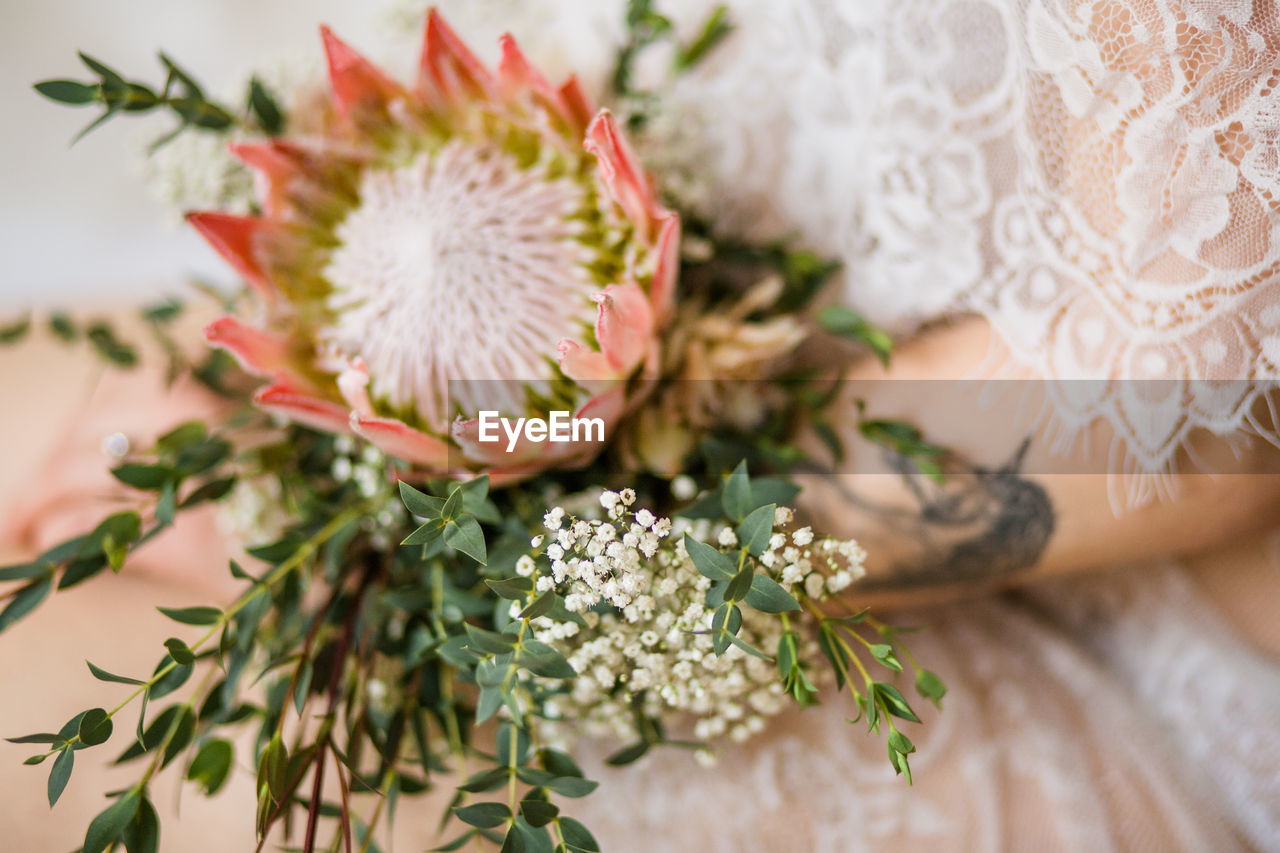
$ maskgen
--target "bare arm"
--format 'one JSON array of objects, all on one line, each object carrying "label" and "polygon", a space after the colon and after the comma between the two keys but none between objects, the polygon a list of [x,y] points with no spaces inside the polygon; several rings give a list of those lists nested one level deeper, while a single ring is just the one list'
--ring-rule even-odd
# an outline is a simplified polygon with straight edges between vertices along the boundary
[{"label": "bare arm", "polygon": [[[928,384],[854,382],[841,400],[841,437],[851,461],[838,467],[843,473],[804,476],[803,508],[823,530],[858,537],[868,549],[868,575],[855,590],[859,602],[913,603],[979,591],[1036,578],[1199,552],[1273,526],[1280,513],[1280,451],[1259,439],[1230,454],[1221,440],[1209,435],[1197,437],[1197,452],[1213,459],[1214,476],[1194,474],[1177,478],[1175,495],[1134,508],[1113,503],[1116,480],[1109,478],[1110,429],[1095,423],[1086,442],[1065,458],[1052,455],[1043,425],[1007,416],[1007,408],[986,415],[974,398],[968,411],[958,411],[955,396],[943,402],[924,393]],[[898,350],[887,373],[876,364],[858,365],[849,376],[854,379],[943,379],[971,377],[992,351],[989,327],[976,317],[926,332]],[[870,416],[902,419],[922,429],[926,439],[956,451],[956,460],[941,486],[918,474],[904,476],[900,460],[857,435],[854,395],[864,398]]]}]

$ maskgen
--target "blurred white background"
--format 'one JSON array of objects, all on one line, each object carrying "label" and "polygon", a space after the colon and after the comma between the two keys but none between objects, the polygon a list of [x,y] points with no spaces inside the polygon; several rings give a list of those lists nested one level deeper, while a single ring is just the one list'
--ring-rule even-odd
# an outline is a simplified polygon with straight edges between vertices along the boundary
[{"label": "blurred white background", "polygon": [[395,41],[386,2],[343,0],[0,0],[0,103],[3,107],[3,136],[0,140],[0,258],[0,318],[32,305],[74,307],[145,298],[180,291],[187,276],[195,274],[228,283],[233,280],[223,264],[150,194],[142,178],[144,145],[173,125],[170,117],[115,119],[69,148],[72,137],[96,115],[96,107],[69,108],[48,101],[35,94],[31,84],[49,78],[92,79],[75,54],[79,49],[145,84],[160,85],[164,76],[154,53],[161,48],[203,83],[208,93],[239,103],[239,86],[251,69],[277,66],[283,59],[321,56],[317,25],[324,21],[357,47],[379,57]]}]

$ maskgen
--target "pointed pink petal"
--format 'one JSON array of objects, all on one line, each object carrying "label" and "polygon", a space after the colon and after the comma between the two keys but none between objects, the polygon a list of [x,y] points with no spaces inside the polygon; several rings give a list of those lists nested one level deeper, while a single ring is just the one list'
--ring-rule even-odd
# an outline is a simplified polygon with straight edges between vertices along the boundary
[{"label": "pointed pink petal", "polygon": [[654,222],[663,212],[657,203],[642,167],[619,130],[611,113],[607,110],[601,110],[588,127],[584,148],[597,157],[599,177],[612,197],[622,208],[625,214],[635,225],[643,239],[648,239],[653,231]]},{"label": "pointed pink petal", "polygon": [[449,447],[446,443],[410,427],[399,420],[352,412],[350,416],[350,428],[388,454],[435,471],[444,471],[448,464]]},{"label": "pointed pink petal", "polygon": [[362,358],[355,358],[338,375],[337,384],[344,399],[353,410],[361,415],[372,415],[373,411],[367,389],[369,382],[369,375],[367,367]]},{"label": "pointed pink petal", "polygon": [[255,171],[255,192],[269,215],[280,209],[280,200],[290,182],[300,173],[303,156],[302,152],[290,145],[276,140],[263,143],[232,143],[228,146],[231,154]]},{"label": "pointed pink petal", "polygon": [[564,339],[558,344],[560,369],[564,375],[590,390],[595,390],[603,387],[602,383],[608,383],[621,379],[621,374],[609,361],[604,353],[588,349],[569,339]]},{"label": "pointed pink petal", "polygon": [[510,97],[531,91],[567,122],[572,124],[576,121],[569,105],[563,99],[560,92],[551,85],[540,72],[529,63],[514,38],[509,33],[503,35],[500,40],[502,54],[498,68],[499,77],[505,94]]},{"label": "pointed pink petal", "polygon": [[398,96],[400,92],[399,86],[379,69],[348,45],[337,38],[327,26],[322,26],[321,31],[327,62],[334,103],[339,115],[346,115],[350,110],[362,102],[384,103]]},{"label": "pointed pink petal", "polygon": [[623,375],[628,374],[644,359],[650,348],[653,336],[653,313],[646,294],[637,284],[629,283],[622,285],[610,285],[595,298],[599,304],[596,333],[601,350],[613,367]]},{"label": "pointed pink petal", "polygon": [[269,226],[265,220],[253,217],[243,217],[214,212],[194,212],[187,214],[186,219],[205,239],[259,294],[268,299],[274,299],[275,290],[255,255],[256,243],[260,236]]},{"label": "pointed pink petal", "polygon": [[594,112],[589,100],[583,91],[576,76],[571,75],[560,88],[559,93],[569,112],[569,115],[574,126],[579,132],[584,132],[591,120]]},{"label": "pointed pink petal", "polygon": [[651,304],[655,318],[660,320],[666,317],[674,302],[674,297],[680,262],[681,221],[677,213],[671,212],[662,222],[654,251],[657,257],[649,294]]},{"label": "pointed pink petal", "polygon": [[491,74],[447,24],[434,8],[429,11],[420,62],[419,85],[424,92],[433,92],[448,102],[456,102],[463,94],[484,98],[491,97],[495,87]]},{"label": "pointed pink petal", "polygon": [[225,316],[214,321],[205,328],[204,333],[206,339],[211,345],[226,350],[250,373],[265,377],[272,377],[288,365],[289,345],[286,339],[273,333],[251,326],[232,316]]},{"label": "pointed pink petal", "polygon": [[326,432],[345,434],[350,433],[349,410],[344,406],[309,394],[287,379],[282,379],[271,385],[259,389],[252,400],[259,408],[272,412],[304,425]]}]

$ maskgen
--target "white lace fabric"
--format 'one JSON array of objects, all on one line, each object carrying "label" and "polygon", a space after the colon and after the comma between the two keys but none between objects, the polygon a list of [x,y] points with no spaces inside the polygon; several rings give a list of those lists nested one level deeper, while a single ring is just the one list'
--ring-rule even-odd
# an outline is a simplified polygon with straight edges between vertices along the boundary
[{"label": "white lace fabric", "polygon": [[[1137,471],[1166,471],[1191,430],[1268,429],[1249,418],[1254,399],[1280,371],[1280,7],[1270,0],[1095,0],[907,0],[746,0],[731,5],[741,31],[702,68],[673,87],[676,109],[698,124],[718,220],[762,234],[794,233],[844,262],[845,299],[876,321],[901,330],[947,311],[974,310],[986,316],[1018,361],[1049,379],[1059,425],[1077,432],[1099,417],[1113,424]],[[1166,380],[1162,383],[1070,383],[1074,379]]]}]

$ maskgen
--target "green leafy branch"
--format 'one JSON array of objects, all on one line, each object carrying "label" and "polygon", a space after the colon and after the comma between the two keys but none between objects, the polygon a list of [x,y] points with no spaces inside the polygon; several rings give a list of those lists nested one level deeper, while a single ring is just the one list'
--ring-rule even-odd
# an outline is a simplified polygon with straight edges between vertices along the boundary
[{"label": "green leafy branch", "polygon": [[231,455],[231,445],[224,437],[209,434],[203,423],[189,422],[159,438],[155,448],[156,462],[147,464],[134,462],[117,466],[111,473],[122,483],[156,495],[146,525],[141,511],[129,510],[111,514],[88,533],[68,539],[46,550],[31,562],[0,568],[0,582],[25,580],[30,582],[1,596],[11,600],[0,613],[0,633],[37,608],[55,588],[65,590],[90,579],[108,567],[118,573],[130,552],[173,524],[176,513],[224,497],[235,484],[235,476],[219,469]]},{"label": "green leafy branch", "polygon": [[[874,679],[850,643],[858,644],[881,666],[895,673],[901,673],[904,669],[894,650],[901,651],[916,671],[916,691],[939,706],[946,689],[937,675],[920,667],[891,628],[870,618],[865,611],[848,616],[838,617],[826,616],[813,602],[805,600],[805,607],[818,623],[819,647],[834,670],[838,691],[849,685],[860,713],[850,723],[866,715],[869,732],[878,732],[882,722],[888,730],[887,748],[890,761],[896,772],[905,776],[909,784],[912,780],[908,756],[915,751],[915,745],[898,728],[894,718],[918,724],[920,720],[900,691],[894,685]],[[879,633],[890,642],[876,643],[871,641],[854,629],[865,621],[874,624]],[[862,690],[854,686],[850,663],[861,678]]]},{"label": "green leafy branch", "polygon": [[889,450],[898,458],[911,465],[922,474],[939,484],[945,480],[943,462],[950,452],[947,448],[926,441],[920,429],[905,421],[890,419],[866,417],[865,401],[859,400],[857,404],[858,412],[858,430],[864,438]]},{"label": "green leafy branch", "polygon": [[97,76],[97,80],[50,79],[33,85],[39,94],[57,103],[72,106],[100,105],[103,109],[99,116],[75,136],[73,143],[114,117],[126,114],[147,114],[159,111],[169,112],[179,120],[176,127],[153,143],[151,150],[155,150],[190,128],[220,133],[248,124],[269,136],[282,132],[284,121],[283,113],[275,100],[258,79],[251,80],[242,119],[232,109],[209,98],[194,77],[161,51],[157,56],[167,75],[159,88],[128,79],[121,72],[81,52],[79,56],[83,64]]},{"label": "green leafy branch", "polygon": [[[727,7],[723,5],[717,6],[707,15],[694,38],[685,44],[675,38],[673,24],[669,18],[657,11],[655,0],[629,0],[625,18],[627,36],[616,57],[611,81],[613,92],[618,98],[648,99],[649,95],[634,88],[634,66],[640,54],[649,47],[663,41],[672,42],[674,49],[671,67],[673,73],[677,75],[687,72],[703,60],[732,30]],[[644,120],[641,112],[632,115],[633,122]]]},{"label": "green leafy branch", "polygon": [[[471,750],[493,766],[468,776],[458,787],[450,813],[471,828],[439,850],[456,850],[473,839],[486,838],[504,845],[503,849],[578,851],[599,851],[597,843],[582,823],[561,814],[550,795],[574,798],[589,795],[599,784],[587,779],[568,755],[548,748],[536,748],[525,707],[537,707],[536,694],[550,682],[571,680],[576,674],[560,651],[532,637],[531,621],[542,617],[586,625],[581,616],[568,610],[562,598],[553,590],[537,591],[538,572],[530,576],[484,577],[484,588],[497,598],[495,613],[503,614],[513,601],[521,608],[510,624],[494,623],[494,631],[468,621],[460,622],[461,632],[450,633],[437,621],[437,636],[427,649],[474,681],[479,690],[473,724],[484,723],[505,707],[508,717],[497,730],[495,756]],[[487,567],[489,554],[480,522],[495,524],[501,519],[488,496],[488,476],[444,488],[447,497],[432,495],[400,482],[402,502],[423,523],[403,541],[405,546],[421,546],[424,559],[437,559],[446,545]],[[468,802],[469,796],[504,789],[507,801]],[[443,603],[443,574],[436,573],[436,600]],[[522,798],[518,798],[520,783],[528,787]],[[465,753],[458,743],[455,753]],[[542,766],[531,763],[535,755]]]}]

